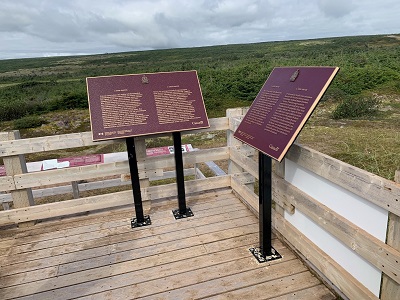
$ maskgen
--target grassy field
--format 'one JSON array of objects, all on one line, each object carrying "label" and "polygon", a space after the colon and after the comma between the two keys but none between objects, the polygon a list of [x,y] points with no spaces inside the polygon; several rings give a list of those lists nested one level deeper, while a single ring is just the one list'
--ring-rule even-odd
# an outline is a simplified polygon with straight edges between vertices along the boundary
[{"label": "grassy field", "polygon": [[[85,78],[91,76],[144,73],[164,71],[197,70],[209,118],[223,116],[227,108],[250,105],[273,68],[277,66],[339,66],[340,71],[301,134],[300,142],[334,157],[389,179],[393,179],[395,170],[400,168],[400,44],[399,35],[386,36],[367,36],[332,38],[300,41],[274,42],[251,44],[133,52],[87,56],[5,60],[0,61],[0,130],[20,128],[23,136],[28,137],[90,130],[87,106]],[[212,138],[206,145],[212,146]]]}]

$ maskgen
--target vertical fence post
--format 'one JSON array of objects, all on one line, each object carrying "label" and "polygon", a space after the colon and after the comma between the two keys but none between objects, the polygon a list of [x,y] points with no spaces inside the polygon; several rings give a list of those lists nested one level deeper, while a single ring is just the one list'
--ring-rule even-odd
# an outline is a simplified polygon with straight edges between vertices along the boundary
[{"label": "vertical fence post", "polygon": [[[395,249],[400,251],[400,217],[390,212],[389,211],[388,225],[386,243]],[[380,299],[387,300],[400,299],[400,285],[385,274],[383,273],[381,289],[381,295]],[[395,182],[400,184],[400,170],[397,170],[395,174]]]},{"label": "vertical fence post", "polygon": [[[242,144],[240,141],[234,138],[234,132],[228,128],[227,133],[227,146],[230,147],[241,146]],[[232,160],[228,160],[228,174],[242,173],[243,169],[234,162]],[[245,112],[242,108],[237,108],[235,109],[229,109],[226,111],[226,115],[228,118],[235,117],[243,116]]]},{"label": "vertical fence post", "polygon": [[[273,162],[273,171],[275,175],[283,179],[285,179],[285,159],[283,159],[280,163],[276,161]],[[284,216],[284,208],[275,202],[275,207],[274,211],[278,213],[282,216]],[[276,193],[276,189],[275,191],[273,187],[273,199],[275,198],[274,193]]]},{"label": "vertical fence post", "polygon": [[[231,118],[239,117],[243,117],[247,112],[249,108],[238,108],[234,109],[227,109],[226,115],[229,119],[230,125],[230,129],[227,130],[227,147],[234,147],[241,148],[247,157],[253,158],[255,150],[249,146],[234,138],[234,134],[233,127],[231,123],[232,119]],[[242,168],[232,160],[228,160],[228,174],[233,174],[245,172],[243,168]],[[253,182],[244,184],[253,191],[255,186]]]},{"label": "vertical fence post", "polygon": [[72,185],[73,197],[74,199],[78,199],[80,196],[79,185],[77,181],[72,181],[71,184]]},{"label": "vertical fence post", "polygon": [[[138,162],[145,160],[146,156],[146,150],[145,139],[140,137],[136,137],[134,140],[134,144],[136,151],[136,157]],[[145,179],[140,179],[140,184],[141,188],[145,188],[150,186],[150,182],[148,178],[143,178]]]},{"label": "vertical fence post", "polygon": [[[27,173],[27,169],[25,157],[24,155],[17,155],[3,158],[5,168],[7,176],[12,176],[20,174]],[[29,187],[28,189],[23,189],[11,191],[11,195],[13,202],[14,208],[21,208],[35,205],[34,202],[32,191]],[[20,134],[18,130],[13,131],[5,134],[0,135],[0,141],[13,140],[20,139]],[[19,226],[21,227],[25,227],[34,225],[35,223],[33,220],[28,222],[20,223]]]}]

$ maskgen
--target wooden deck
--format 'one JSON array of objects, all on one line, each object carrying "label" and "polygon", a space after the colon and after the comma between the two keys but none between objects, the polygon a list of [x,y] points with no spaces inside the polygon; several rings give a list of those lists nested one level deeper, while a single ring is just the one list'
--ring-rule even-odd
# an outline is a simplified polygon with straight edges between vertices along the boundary
[{"label": "wooden deck", "polygon": [[0,231],[0,299],[97,299],[297,299],[337,299],[315,276],[313,276],[298,258],[276,238],[272,244],[284,257],[280,260],[260,265],[247,250],[252,246],[258,246],[258,220],[229,189],[186,198],[194,213],[194,217],[177,221],[173,218],[171,210],[177,207],[177,201],[167,200],[145,204],[145,213],[150,213],[153,225],[147,227],[130,229],[130,219],[134,213],[132,207],[45,222],[28,229],[9,229]]}]

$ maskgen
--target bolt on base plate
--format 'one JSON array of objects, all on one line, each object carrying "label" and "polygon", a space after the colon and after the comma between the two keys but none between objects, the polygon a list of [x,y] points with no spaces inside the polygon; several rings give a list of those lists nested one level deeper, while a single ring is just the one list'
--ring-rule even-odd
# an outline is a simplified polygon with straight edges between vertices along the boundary
[{"label": "bolt on base plate", "polygon": [[176,220],[185,218],[194,216],[194,215],[190,208],[186,208],[186,209],[185,213],[182,214],[179,209],[174,210],[172,211],[174,216]]},{"label": "bolt on base plate", "polygon": [[137,218],[133,218],[131,221],[131,228],[141,227],[151,225],[151,221],[150,216],[146,215],[145,217],[144,215],[144,220],[143,222],[139,222],[138,223]]},{"label": "bolt on base plate", "polygon": [[271,249],[271,254],[267,255],[266,254],[262,252],[260,248],[251,248],[249,249],[251,253],[252,253],[259,263],[263,263],[266,262],[271,261],[282,258],[282,257],[272,246]]}]

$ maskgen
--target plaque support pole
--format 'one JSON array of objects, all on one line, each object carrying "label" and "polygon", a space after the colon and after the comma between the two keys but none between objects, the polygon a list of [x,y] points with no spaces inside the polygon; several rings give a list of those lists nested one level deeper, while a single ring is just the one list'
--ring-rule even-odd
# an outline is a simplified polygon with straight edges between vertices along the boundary
[{"label": "plaque support pole", "polygon": [[173,210],[173,214],[176,220],[177,219],[185,218],[193,216],[191,209],[186,206],[185,190],[184,181],[184,171],[183,164],[182,151],[181,132],[173,132],[174,150],[175,161],[176,171],[176,175],[178,195],[178,203],[179,209]]},{"label": "plaque support pole", "polygon": [[134,202],[136,217],[131,220],[131,228],[146,226],[151,225],[151,221],[149,216],[144,216],[142,201],[140,186],[139,175],[137,163],[136,150],[134,141],[134,137],[126,137],[126,143],[128,155],[128,159],[130,171],[132,187]]},{"label": "plaque support pole", "polygon": [[283,257],[272,247],[271,241],[272,239],[272,159],[261,152],[259,152],[259,236],[260,244],[259,248],[251,248],[250,250],[252,253],[260,263],[275,260]]}]

